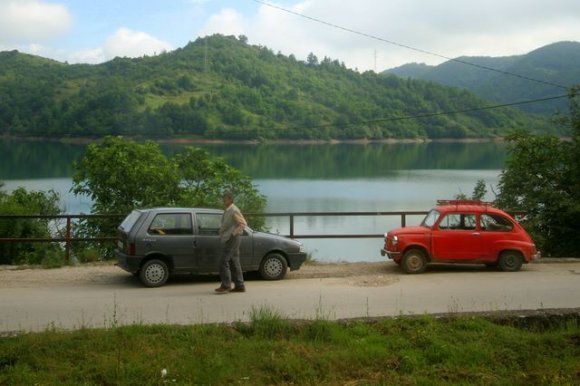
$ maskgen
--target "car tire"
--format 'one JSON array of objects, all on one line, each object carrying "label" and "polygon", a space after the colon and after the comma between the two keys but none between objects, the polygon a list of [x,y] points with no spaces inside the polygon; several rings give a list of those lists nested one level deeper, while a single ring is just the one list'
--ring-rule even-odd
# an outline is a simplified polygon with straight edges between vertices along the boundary
[{"label": "car tire", "polygon": [[139,277],[141,281],[145,286],[150,287],[159,287],[165,284],[169,276],[169,270],[167,265],[163,260],[154,259],[146,262],[141,268],[139,272]]},{"label": "car tire", "polygon": [[426,269],[427,263],[426,257],[424,252],[418,249],[409,249],[403,256],[401,262],[401,266],[405,272],[409,274],[413,274],[422,273]]},{"label": "car tire", "polygon": [[500,255],[498,262],[498,266],[501,271],[508,272],[512,272],[519,271],[523,263],[523,257],[521,253],[516,251],[503,251]]},{"label": "car tire", "polygon": [[271,253],[264,258],[261,264],[260,269],[260,274],[263,279],[268,280],[280,280],[284,278],[286,274],[288,265],[286,259],[281,255],[277,253]]}]

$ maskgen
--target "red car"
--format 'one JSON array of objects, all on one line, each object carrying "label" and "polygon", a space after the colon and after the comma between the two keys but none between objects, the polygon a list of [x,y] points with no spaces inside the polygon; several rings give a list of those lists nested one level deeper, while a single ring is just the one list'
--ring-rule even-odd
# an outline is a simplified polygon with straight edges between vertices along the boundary
[{"label": "red car", "polygon": [[441,201],[427,214],[420,226],[398,228],[386,233],[384,246],[380,255],[387,256],[401,266],[406,273],[420,273],[424,271],[428,263],[475,263],[496,266],[503,271],[518,271],[522,265],[540,257],[533,241],[524,229],[512,216],[488,203],[472,200]]}]

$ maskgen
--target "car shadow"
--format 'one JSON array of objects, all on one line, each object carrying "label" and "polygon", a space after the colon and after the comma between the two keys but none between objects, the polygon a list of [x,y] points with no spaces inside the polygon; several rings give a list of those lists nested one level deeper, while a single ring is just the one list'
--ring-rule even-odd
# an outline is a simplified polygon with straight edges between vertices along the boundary
[{"label": "car shadow", "polygon": [[[171,274],[167,281],[162,287],[171,286],[214,283],[218,286],[220,282],[220,278],[218,274],[191,274],[183,273]],[[125,275],[116,283],[134,287],[147,288],[141,282],[137,275]],[[263,280],[258,272],[246,272],[244,275],[244,281],[256,281]]]},{"label": "car shadow", "polygon": [[458,272],[462,273],[471,272],[499,272],[498,268],[493,266],[488,266],[484,264],[468,264],[446,263],[433,263],[428,265],[424,273],[447,273]]}]

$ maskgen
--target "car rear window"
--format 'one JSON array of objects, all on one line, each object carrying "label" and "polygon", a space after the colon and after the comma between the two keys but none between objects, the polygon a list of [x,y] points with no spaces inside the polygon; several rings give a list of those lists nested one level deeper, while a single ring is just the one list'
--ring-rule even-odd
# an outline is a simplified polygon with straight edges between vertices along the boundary
[{"label": "car rear window", "polygon": [[481,229],[485,231],[506,232],[510,232],[513,228],[513,224],[507,219],[499,215],[493,214],[482,214],[480,219],[481,223]]},{"label": "car rear window", "polygon": [[130,230],[135,224],[143,212],[138,210],[134,210],[124,219],[120,226],[120,229],[126,232],[130,231]]}]

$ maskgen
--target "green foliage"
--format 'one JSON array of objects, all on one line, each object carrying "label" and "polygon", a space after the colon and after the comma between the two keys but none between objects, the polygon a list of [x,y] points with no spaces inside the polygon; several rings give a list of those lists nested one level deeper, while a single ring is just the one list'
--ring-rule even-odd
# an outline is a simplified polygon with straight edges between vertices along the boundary
[{"label": "green foliage", "polygon": [[521,132],[514,133],[506,138],[510,144],[506,166],[500,176],[499,186],[500,192],[497,199],[497,205],[508,210],[526,212],[525,225],[543,254],[559,256],[576,256],[580,254],[580,246],[577,241],[577,237],[580,232],[579,220],[580,216],[580,140],[580,117],[577,97],[578,87],[570,91],[570,107],[571,115],[569,121],[572,127],[573,138],[571,142],[563,141],[553,136],[537,136]]},{"label": "green foliage", "polygon": [[103,142],[88,145],[85,156],[75,165],[72,191],[77,195],[87,195],[93,200],[92,212],[105,214],[109,213],[120,214],[128,213],[136,207],[146,207],[168,205],[174,204],[178,195],[179,176],[175,165],[163,155],[158,144],[151,141],[140,143],[126,140],[120,137],[106,137]]},{"label": "green foliage", "polygon": [[[265,199],[257,190],[248,177],[218,158],[214,158],[205,150],[194,148],[187,148],[184,153],[168,158],[163,154],[158,144],[151,141],[140,143],[118,137],[106,137],[102,142],[89,145],[85,155],[75,166],[72,191],[78,195],[88,195],[93,201],[92,212],[102,214],[126,214],[136,208],[167,206],[222,207],[222,193],[227,190],[232,191],[236,197],[236,202],[244,212],[262,213],[265,207]],[[89,236],[102,236],[114,234],[118,221],[114,219],[94,219],[79,226],[79,232]],[[264,218],[254,218],[252,225],[258,229],[264,222]]]},{"label": "green foliage", "polygon": [[463,193],[457,194],[454,199],[463,200],[476,200],[483,201],[487,192],[486,184],[484,180],[482,179],[481,179],[477,181],[473,191],[471,197],[469,197]]},{"label": "green foliage", "polygon": [[[58,193],[51,190],[44,192],[28,191],[23,188],[18,188],[10,193],[2,191],[3,183],[0,182],[0,212],[4,215],[57,215],[62,213],[59,207],[60,198]],[[60,259],[62,264],[62,252],[56,244],[46,243],[20,242],[0,243],[0,264],[45,264],[53,266],[56,260]],[[49,218],[21,218],[17,219],[0,219],[0,234],[6,238],[51,238],[51,229],[55,231],[54,222]],[[45,261],[46,256],[50,256],[51,262]]]},{"label": "green foliage", "polygon": [[[148,137],[194,136],[204,138],[223,138],[240,140],[299,139],[325,140],[344,139],[495,137],[517,127],[541,131],[550,130],[550,124],[542,118],[532,117],[514,109],[484,110],[454,115],[429,115],[446,111],[478,109],[489,104],[466,91],[444,87],[422,81],[408,80],[366,72],[362,74],[348,69],[336,60],[321,59],[311,52],[306,62],[274,53],[265,47],[249,45],[245,37],[216,35],[196,40],[185,47],[159,56],[134,59],[118,58],[100,65],[68,65],[14,52],[0,52],[0,134],[20,136],[91,137],[107,135],[140,135]],[[405,119],[416,115],[427,115],[419,119]]]},{"label": "green foliage", "polygon": [[178,326],[113,326],[107,330],[50,331],[0,339],[0,385],[60,384],[65,385],[149,385],[172,384],[184,385],[211,384],[275,385],[426,384],[576,384],[578,380],[580,350],[578,344],[580,329],[576,316],[559,319],[542,329],[519,327],[508,322],[464,317],[437,319],[429,316],[405,317],[372,322],[353,322],[339,323],[327,321],[292,322],[262,308],[254,313],[249,324]]},{"label": "green foliage", "polygon": [[261,213],[265,210],[266,198],[258,192],[250,177],[244,175],[237,169],[229,165],[222,158],[214,158],[204,149],[189,147],[184,153],[178,154],[174,157],[182,180],[179,204],[183,206],[200,207],[219,207],[223,206],[222,193],[228,190],[234,194],[237,205],[249,213]]}]

